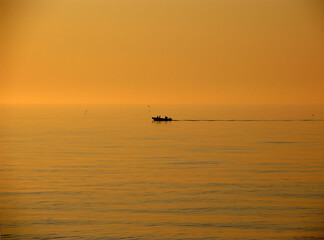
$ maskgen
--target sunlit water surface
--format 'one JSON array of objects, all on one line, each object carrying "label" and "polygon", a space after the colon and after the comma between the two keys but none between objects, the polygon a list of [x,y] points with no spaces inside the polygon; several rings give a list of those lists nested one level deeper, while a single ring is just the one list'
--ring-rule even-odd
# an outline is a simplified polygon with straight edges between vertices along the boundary
[{"label": "sunlit water surface", "polygon": [[[0,215],[2,239],[28,240],[33,239],[86,239],[90,240],[115,239],[278,239],[324,239],[324,121],[323,107],[214,106],[112,105],[92,106],[58,105],[54,106],[2,106],[0,124],[1,157],[0,166]],[[316,121],[194,121],[152,122],[151,117],[156,114],[167,115],[178,120],[301,120],[308,119]]]}]

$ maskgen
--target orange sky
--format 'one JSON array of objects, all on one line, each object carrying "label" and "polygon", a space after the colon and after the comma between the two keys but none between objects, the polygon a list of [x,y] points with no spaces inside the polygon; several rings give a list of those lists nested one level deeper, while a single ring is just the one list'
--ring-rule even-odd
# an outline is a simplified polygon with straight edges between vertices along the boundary
[{"label": "orange sky", "polygon": [[324,1],[304,0],[161,0],[40,0],[27,1],[2,0],[0,14],[0,51],[0,85],[1,89],[0,103],[182,103],[251,104],[324,104]]}]

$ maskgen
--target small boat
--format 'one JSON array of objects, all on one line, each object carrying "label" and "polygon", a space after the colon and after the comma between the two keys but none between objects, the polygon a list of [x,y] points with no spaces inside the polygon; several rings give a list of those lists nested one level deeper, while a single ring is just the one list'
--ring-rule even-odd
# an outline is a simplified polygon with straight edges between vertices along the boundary
[{"label": "small boat", "polygon": [[163,118],[160,117],[162,116],[155,116],[157,117],[153,117],[151,118],[155,121],[172,121],[172,118],[170,118],[166,116]]}]

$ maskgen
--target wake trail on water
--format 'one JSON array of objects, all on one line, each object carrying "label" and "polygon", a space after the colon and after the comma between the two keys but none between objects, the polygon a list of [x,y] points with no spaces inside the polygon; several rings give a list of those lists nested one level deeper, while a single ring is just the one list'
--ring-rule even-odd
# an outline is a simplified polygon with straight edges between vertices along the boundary
[{"label": "wake trail on water", "polygon": [[199,122],[323,122],[324,120],[324,119],[294,119],[276,120],[267,120],[249,119],[181,119],[172,121],[180,121]]}]

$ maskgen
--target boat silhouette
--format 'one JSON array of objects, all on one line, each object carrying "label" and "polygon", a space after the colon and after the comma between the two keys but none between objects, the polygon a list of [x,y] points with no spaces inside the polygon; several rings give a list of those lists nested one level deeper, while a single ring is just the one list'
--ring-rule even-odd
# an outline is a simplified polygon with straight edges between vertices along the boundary
[{"label": "boat silhouette", "polygon": [[155,121],[172,121],[172,118],[170,118],[166,116],[163,118],[160,117],[162,116],[155,116],[157,117],[153,117],[151,118]]}]

